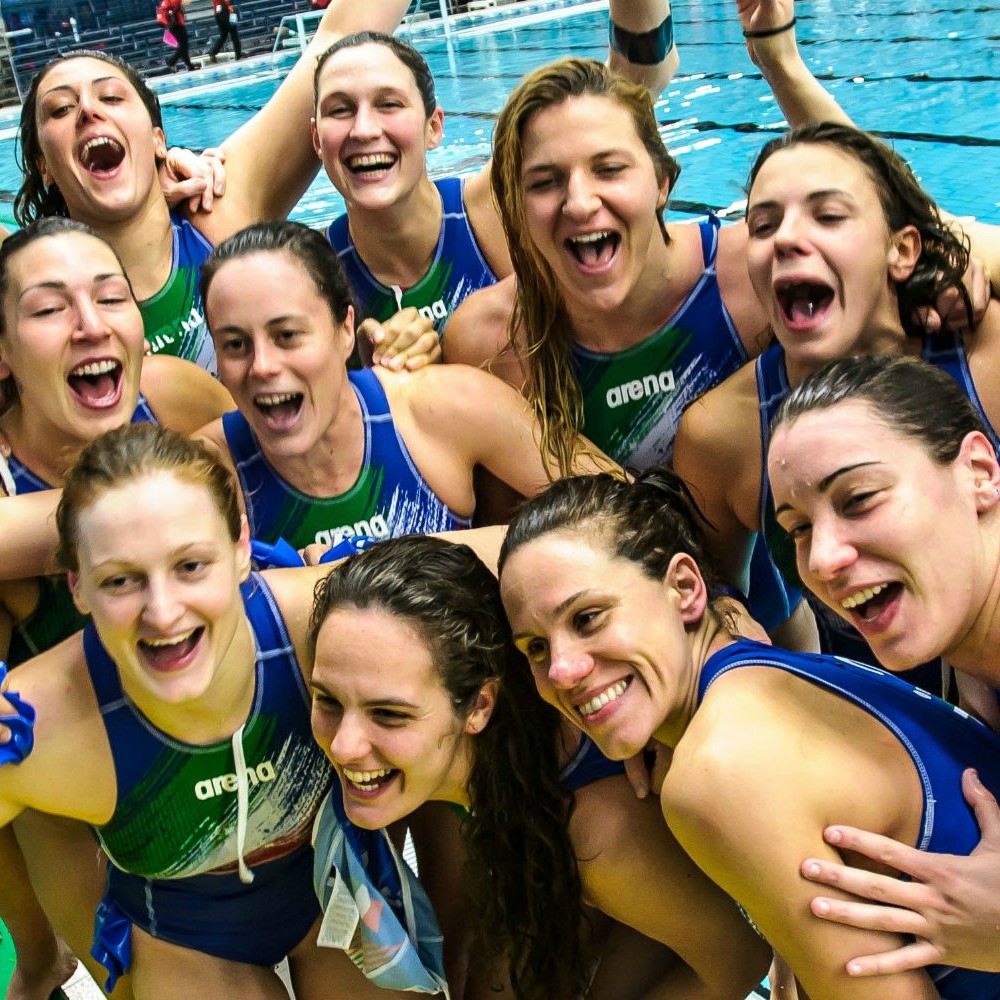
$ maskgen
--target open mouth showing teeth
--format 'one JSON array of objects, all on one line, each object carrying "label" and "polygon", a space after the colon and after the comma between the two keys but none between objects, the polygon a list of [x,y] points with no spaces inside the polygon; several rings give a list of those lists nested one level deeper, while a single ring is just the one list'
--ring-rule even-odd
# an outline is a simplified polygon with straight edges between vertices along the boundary
[{"label": "open mouth showing teeth", "polygon": [[834,293],[830,287],[821,283],[809,282],[793,282],[776,286],[775,292],[778,303],[785,320],[793,324],[807,322],[824,312],[833,301]]},{"label": "open mouth showing teeth", "polygon": [[897,583],[877,584],[858,592],[841,601],[841,607],[846,611],[859,617],[866,622],[874,621],[880,613],[897,595],[901,589],[901,584]]},{"label": "open mouth showing teeth", "polygon": [[153,639],[141,639],[138,644],[146,660],[154,667],[166,668],[182,660],[195,649],[204,631],[204,627],[198,627],[181,636]]},{"label": "open mouth showing teeth", "polygon": [[343,772],[345,778],[350,785],[364,792],[374,792],[388,783],[399,773],[397,769],[383,768],[372,771],[356,771],[344,768]]},{"label": "open mouth showing teeth", "polygon": [[102,136],[88,140],[80,150],[80,159],[85,169],[94,174],[105,174],[111,172],[120,165],[124,158],[125,152],[123,146],[111,137]]},{"label": "open mouth showing teeth", "polygon": [[347,163],[348,168],[352,173],[363,174],[376,173],[390,169],[397,161],[398,157],[389,153],[374,153],[370,154],[360,154],[348,158]]},{"label": "open mouth showing teeth", "polygon": [[630,679],[618,682],[587,702],[577,707],[577,711],[584,718],[591,716],[607,705],[619,699],[624,693],[630,683]]},{"label": "open mouth showing teeth", "polygon": [[612,258],[620,243],[621,239],[619,235],[607,230],[568,238],[565,242],[569,250],[580,263],[586,266],[593,266],[606,263]]},{"label": "open mouth showing teeth", "polygon": [[80,365],[69,373],[67,381],[71,390],[83,404],[89,407],[96,408],[112,404],[117,400],[123,371],[121,363],[111,358]]},{"label": "open mouth showing teeth", "polygon": [[264,416],[271,425],[279,428],[290,425],[299,414],[304,398],[302,393],[271,393],[254,396],[254,405]]}]

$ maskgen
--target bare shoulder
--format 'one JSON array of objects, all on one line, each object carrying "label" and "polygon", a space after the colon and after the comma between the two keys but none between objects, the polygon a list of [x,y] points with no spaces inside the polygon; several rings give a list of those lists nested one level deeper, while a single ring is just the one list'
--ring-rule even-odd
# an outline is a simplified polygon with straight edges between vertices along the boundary
[{"label": "bare shoulder", "polygon": [[210,421],[233,409],[234,405],[227,391],[218,381],[194,363],[180,358],[167,355],[152,355],[144,358],[140,383],[140,387],[161,424],[185,434],[192,434]]},{"label": "bare shoulder", "polygon": [[[104,821],[109,813],[113,797],[113,774],[103,723],[84,660],[81,632],[20,666],[4,680],[4,693],[14,692],[35,711],[34,746],[27,759],[15,767],[0,769],[0,786],[3,790],[0,805],[0,822],[7,820],[22,807],[32,807],[91,822]],[[4,698],[0,703],[0,715],[12,715],[11,704]]]},{"label": "bare shoulder", "polygon": [[748,447],[753,446],[759,457],[759,416],[755,369],[752,362],[745,365],[730,377],[693,402],[684,412],[678,430],[675,452],[685,456],[689,449],[698,464],[722,461],[729,463],[735,458],[746,454]]},{"label": "bare shoulder", "polygon": [[442,342],[444,360],[449,363],[461,363],[487,369],[507,351],[509,324],[516,297],[516,278],[510,276],[492,285],[478,290],[466,298],[449,318]]},{"label": "bare shoulder", "polygon": [[489,164],[482,169],[466,179],[464,189],[464,199],[467,216],[476,241],[495,274],[501,279],[512,273],[512,266],[500,217],[493,200],[489,174]]}]

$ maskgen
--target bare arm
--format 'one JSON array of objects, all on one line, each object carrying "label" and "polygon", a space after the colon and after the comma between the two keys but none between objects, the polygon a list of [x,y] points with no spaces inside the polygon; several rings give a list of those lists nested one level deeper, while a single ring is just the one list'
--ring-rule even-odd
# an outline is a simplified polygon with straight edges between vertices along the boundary
[{"label": "bare arm", "polygon": [[833,121],[849,125],[853,123],[836,101],[815,78],[802,59],[797,47],[794,23],[795,13],[794,0],[735,0],[742,30],[747,38],[747,48],[752,61],[760,68],[789,124],[793,127],[810,122]]},{"label": "bare arm", "polygon": [[192,362],[166,355],[152,355],[144,358],[141,379],[141,387],[160,423],[185,435],[193,434],[209,422],[234,409],[235,405],[230,395],[220,382]]},{"label": "bare arm", "polygon": [[0,578],[10,580],[41,576],[57,571],[54,555],[58,539],[54,516],[56,506],[61,496],[61,490],[47,490],[21,496],[5,497],[0,501],[0,551],[4,551],[0,564]]},{"label": "bare arm", "polygon": [[[822,839],[825,814],[839,808],[875,823],[890,825],[907,813],[906,797],[912,790],[899,768],[913,767],[901,754],[888,764],[884,754],[875,766],[862,750],[848,744],[840,733],[810,723],[808,741],[803,739],[802,707],[826,708],[818,703],[791,707],[775,698],[747,698],[718,707],[718,691],[712,692],[679,746],[662,792],[663,811],[679,842],[705,872],[743,906],[772,946],[785,958],[812,1000],[871,1000],[871,984],[848,976],[845,963],[860,951],[899,946],[901,937],[822,923],[810,912],[811,885],[800,876],[799,861],[810,854],[832,861],[837,855]],[[878,1000],[937,1000],[939,995],[925,973],[906,972],[879,980]],[[771,679],[757,672],[743,683],[768,685]],[[706,720],[724,718],[736,724],[724,728]],[[797,853],[807,844],[820,852]],[[778,687],[775,695],[787,694],[787,687]],[[827,934],[832,927],[844,933]],[[702,722],[704,731],[692,733]]]},{"label": "bare arm", "polygon": [[611,25],[608,65],[618,74],[649,89],[654,99],[670,83],[679,67],[679,58],[673,36],[670,4],[661,0],[609,0],[609,18]]},{"label": "bare arm", "polygon": [[682,416],[675,442],[673,457],[674,470],[687,482],[700,509],[712,526],[705,531],[713,562],[724,578],[747,594],[749,579],[749,561],[753,534],[758,518],[761,458],[756,406],[750,407],[736,380],[747,381],[752,378],[752,369],[745,368],[692,404]]},{"label": "bare arm", "polygon": [[[449,455],[463,456],[465,469],[480,465],[523,495],[532,496],[542,491],[558,473],[554,463],[544,461],[539,449],[540,430],[526,401],[510,386],[491,375],[466,366],[446,365],[420,373],[426,376],[411,402],[415,423],[423,435],[444,445]],[[581,473],[596,472],[601,467],[599,462],[582,453],[574,471]],[[605,457],[609,467],[614,465]]]},{"label": "bare arm", "polygon": [[[570,831],[579,865],[586,901],[619,922],[670,948],[681,961],[669,967],[654,996],[705,1000],[749,993],[767,971],[771,951],[743,918],[731,899],[698,870],[667,829],[655,799],[637,800],[623,775],[600,781],[577,791]],[[718,947],[719,940],[727,942],[724,950]]]},{"label": "bare arm", "polygon": [[393,31],[406,11],[409,0],[380,0],[376,3],[359,3],[355,0],[332,0],[311,42],[266,106],[224,142],[222,148],[226,161],[227,189],[225,196],[217,200],[211,214],[202,213],[196,216],[198,228],[213,242],[218,242],[253,222],[285,217],[298,201],[317,172],[319,163],[313,148],[310,127],[313,105],[313,76],[317,58],[340,37],[363,30]]},{"label": "bare arm", "polygon": [[[825,832],[827,841],[841,850],[851,850],[910,876],[906,881],[811,857],[801,865],[803,876],[835,890],[834,895],[812,899],[812,912],[822,918],[851,926],[913,935],[911,940],[896,949],[852,957],[847,969],[854,976],[885,975],[936,963],[1000,973],[1000,944],[996,933],[1000,922],[1000,811],[994,798],[971,769],[963,774],[963,791],[979,822],[983,838],[969,857],[924,853],[885,837],[849,827],[833,826]],[[853,899],[842,897],[841,892],[852,893]]]}]

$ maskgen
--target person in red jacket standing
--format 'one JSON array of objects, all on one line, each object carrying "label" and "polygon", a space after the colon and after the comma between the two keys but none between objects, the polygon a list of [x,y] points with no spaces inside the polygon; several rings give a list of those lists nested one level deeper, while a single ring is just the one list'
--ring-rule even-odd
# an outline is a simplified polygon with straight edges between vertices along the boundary
[{"label": "person in red jacket standing", "polygon": [[241,45],[237,27],[237,15],[231,0],[213,0],[213,9],[216,22],[219,29],[219,36],[209,53],[210,61],[215,62],[217,57],[228,37],[232,39],[234,53],[237,60],[241,58]]},{"label": "person in red jacket standing", "polygon": [[195,68],[191,60],[188,45],[188,36],[183,8],[185,0],[161,0],[157,12],[157,22],[165,27],[164,40],[168,45],[175,44],[174,54],[168,59],[166,65],[172,71],[179,61],[183,62],[189,71]]}]

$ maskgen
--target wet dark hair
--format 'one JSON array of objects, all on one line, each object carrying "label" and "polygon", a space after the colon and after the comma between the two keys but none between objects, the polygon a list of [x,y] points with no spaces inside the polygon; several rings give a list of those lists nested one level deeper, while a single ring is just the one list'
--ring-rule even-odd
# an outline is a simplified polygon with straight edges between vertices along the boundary
[{"label": "wet dark hair", "polygon": [[19,138],[15,156],[24,180],[15,197],[13,215],[18,224],[24,226],[38,218],[46,216],[69,216],[69,210],[61,192],[55,184],[45,187],[38,162],[42,157],[38,130],[37,103],[40,86],[47,73],[55,66],[70,60],[80,58],[97,59],[117,68],[136,92],[149,113],[152,126],[162,129],[162,116],[158,97],[149,87],[139,73],[125,62],[102,51],[77,50],[56,56],[35,75],[23,102],[20,119]]},{"label": "wet dark hair", "polygon": [[314,105],[318,105],[319,95],[319,78],[326,61],[335,54],[345,49],[370,44],[377,44],[388,48],[412,73],[428,119],[437,107],[434,80],[428,65],[422,55],[410,44],[391,35],[375,31],[362,31],[341,38],[322,53],[318,58],[314,75]]},{"label": "wet dark hair", "polygon": [[900,321],[907,336],[922,336],[925,332],[916,311],[922,307],[935,307],[939,297],[946,289],[954,289],[959,293],[969,316],[973,314],[971,302],[963,283],[963,277],[969,265],[969,239],[957,236],[942,218],[934,201],[922,188],[907,163],[887,145],[872,135],[851,126],[830,122],[820,122],[795,128],[766,144],[753,164],[747,186],[748,197],[762,167],[775,153],[803,144],[830,145],[855,158],[865,167],[880,201],[890,234],[910,225],[917,228],[921,241],[921,253],[912,274],[904,281],[896,284]]},{"label": "wet dark hair", "polygon": [[808,412],[830,408],[844,402],[855,401],[868,404],[887,427],[922,443],[934,461],[942,465],[952,462],[958,455],[963,441],[970,432],[979,431],[991,438],[978,411],[955,380],[944,372],[919,359],[906,356],[855,356],[830,362],[791,391],[779,408],[770,427],[772,438],[779,427]]},{"label": "wet dark hair", "polygon": [[352,302],[352,293],[339,257],[323,234],[302,224],[288,221],[275,221],[255,224],[245,228],[219,244],[201,267],[200,292],[203,302],[207,302],[210,285],[219,270],[227,261],[261,252],[285,252],[293,256],[304,268],[314,283],[319,294],[328,304],[332,318],[338,326],[344,322]]},{"label": "wet dark hair", "polygon": [[673,556],[681,552],[689,554],[697,564],[711,594],[720,590],[720,581],[709,557],[702,525],[708,525],[683,480],[667,468],[655,467],[642,473],[633,481],[624,481],[609,474],[569,477],[556,481],[543,493],[528,501],[517,511],[508,528],[499,557],[499,571],[501,575],[507,560],[521,546],[551,532],[572,529],[583,529],[613,555],[636,563],[650,579],[663,580]]},{"label": "wet dark hair", "polygon": [[329,613],[341,608],[378,609],[407,622],[424,641],[458,718],[464,720],[473,709],[484,682],[499,679],[495,710],[484,730],[472,739],[473,760],[468,789],[472,811],[462,828],[469,855],[466,875],[477,920],[477,948],[490,968],[501,957],[508,961],[513,995],[530,1000],[574,1000],[587,992],[587,967],[580,939],[582,911],[580,878],[567,827],[573,796],[560,788],[557,750],[559,714],[541,700],[512,640],[496,579],[469,547],[426,536],[411,536],[387,541],[352,557],[317,585],[311,623],[313,643]]},{"label": "wet dark hair", "polygon": [[59,540],[56,556],[59,564],[65,571],[79,571],[79,517],[101,494],[144,476],[167,471],[182,480],[206,488],[226,525],[230,539],[235,543],[241,535],[241,516],[233,480],[229,472],[205,446],[174,431],[153,423],[134,423],[106,432],[84,446],[65,478],[56,516]]}]

